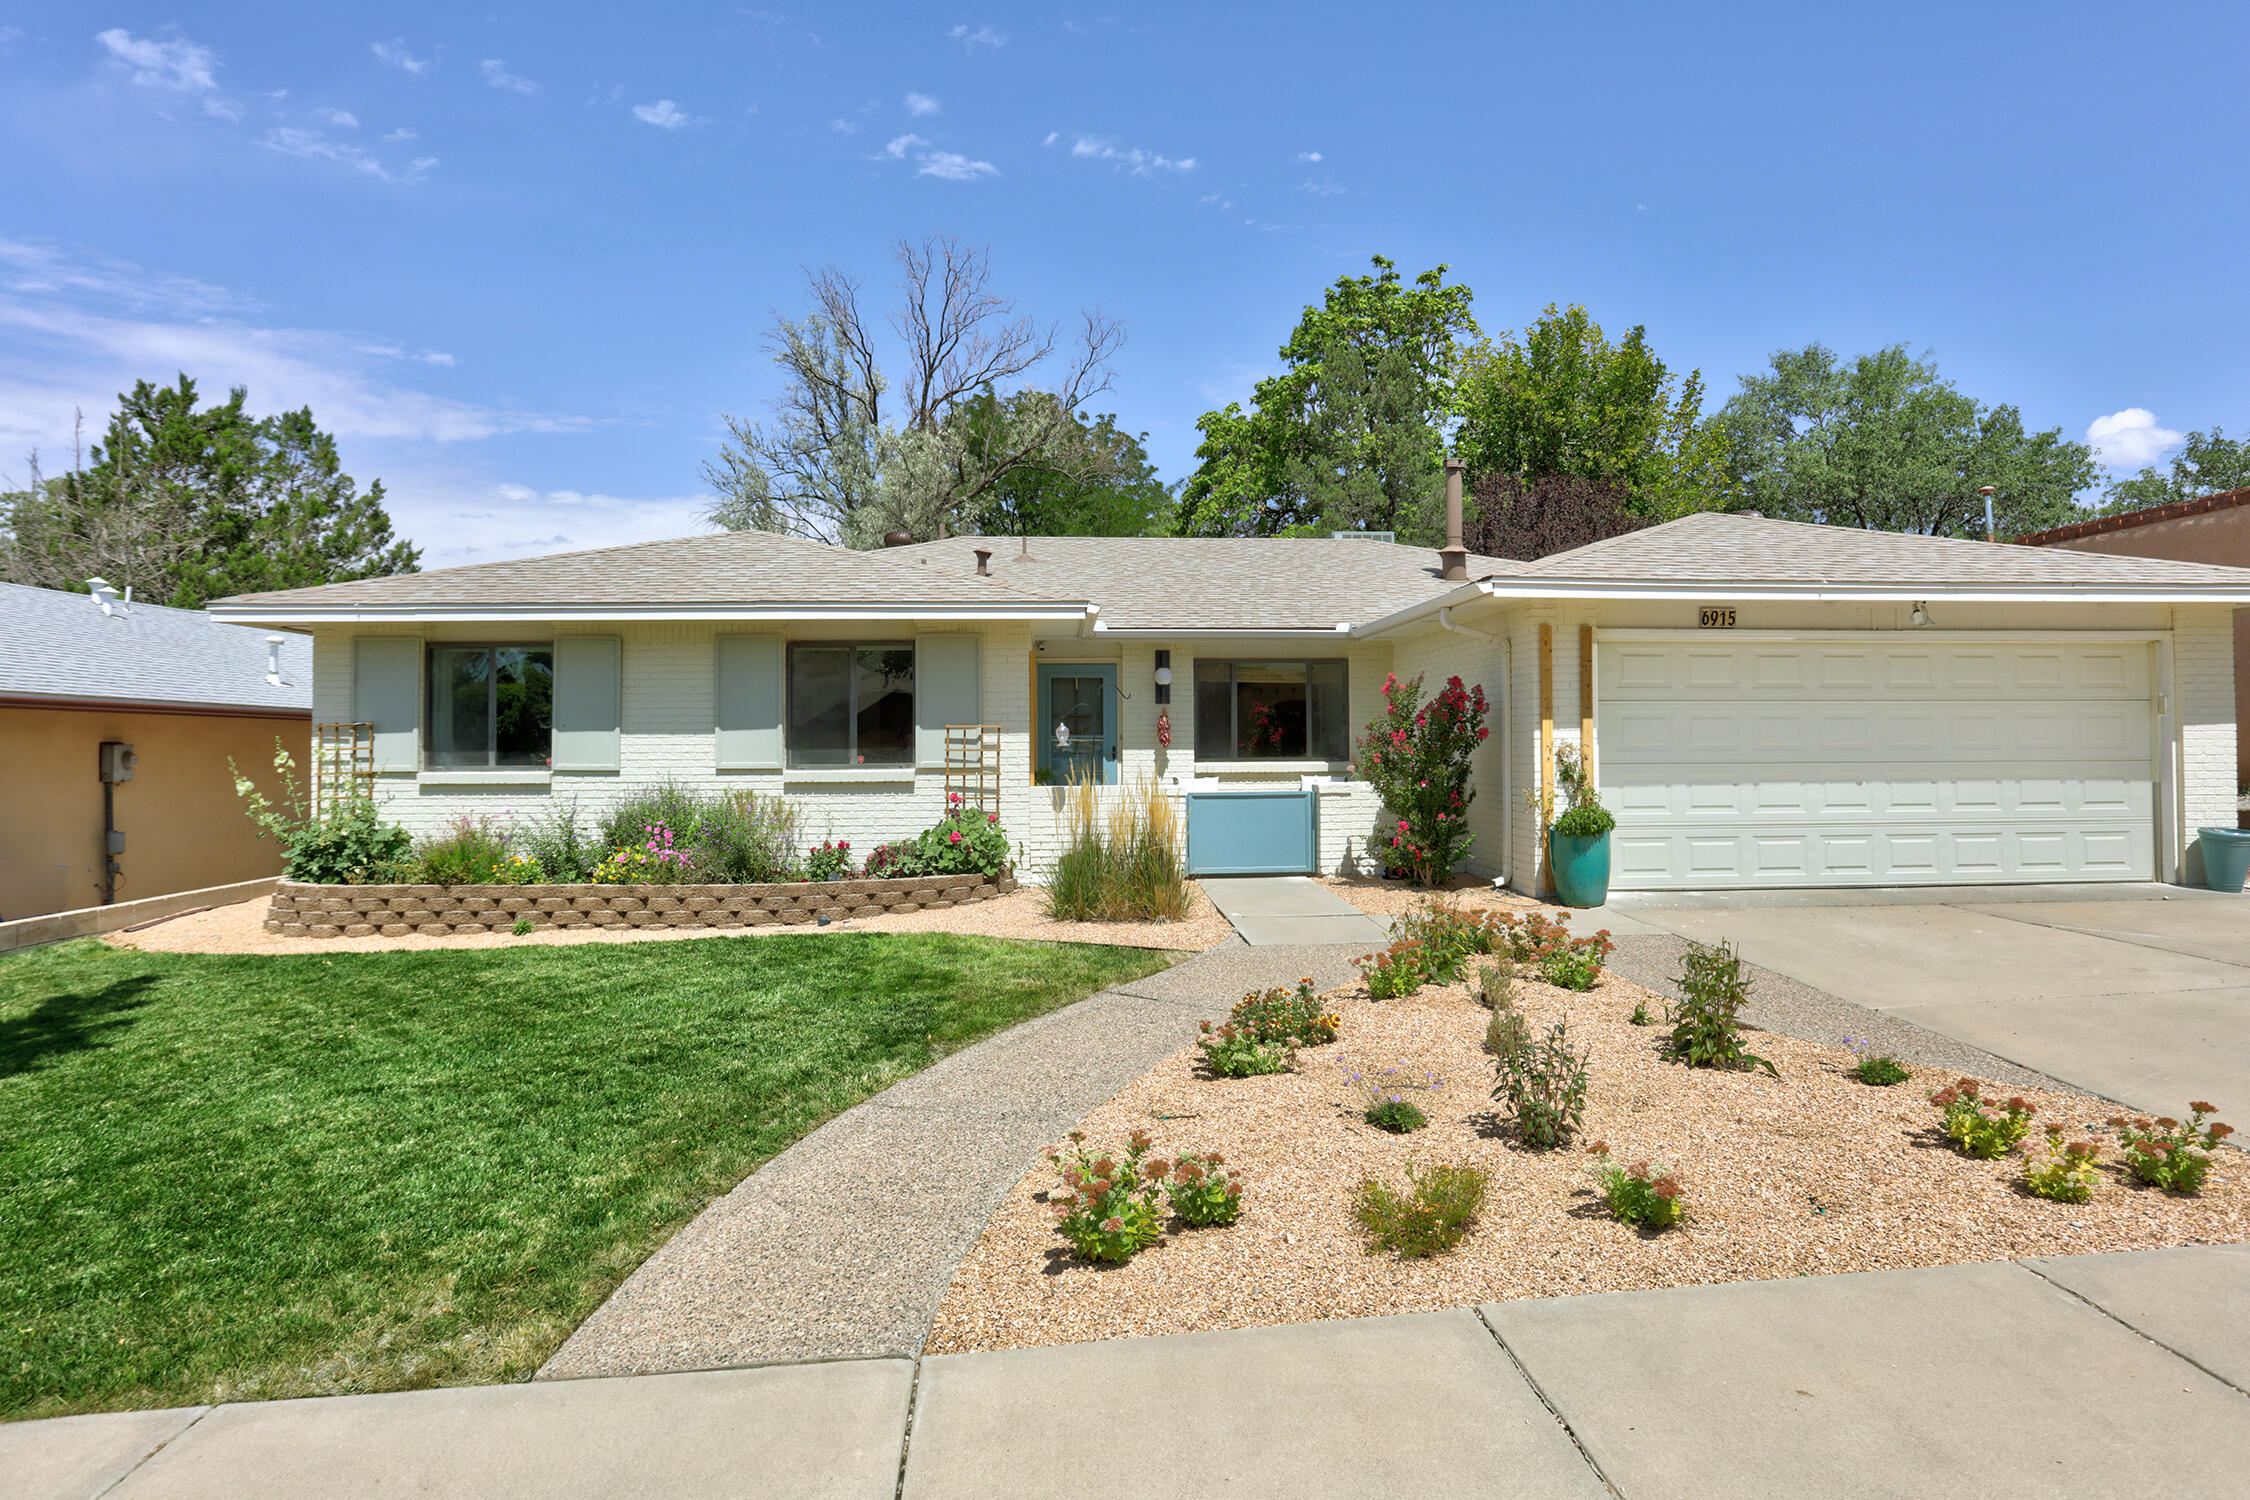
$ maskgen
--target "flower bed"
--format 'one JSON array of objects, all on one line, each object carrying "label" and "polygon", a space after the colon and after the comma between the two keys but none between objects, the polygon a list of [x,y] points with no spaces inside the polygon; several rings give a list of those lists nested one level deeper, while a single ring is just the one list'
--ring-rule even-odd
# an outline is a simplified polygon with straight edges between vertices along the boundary
[{"label": "flower bed", "polygon": [[1017,889],[1013,876],[964,875],[740,885],[330,885],[283,881],[277,884],[264,926],[268,932],[290,937],[441,936],[505,931],[526,920],[534,927],[649,926],[722,929],[815,923],[823,914],[834,920],[944,908],[988,900]]}]

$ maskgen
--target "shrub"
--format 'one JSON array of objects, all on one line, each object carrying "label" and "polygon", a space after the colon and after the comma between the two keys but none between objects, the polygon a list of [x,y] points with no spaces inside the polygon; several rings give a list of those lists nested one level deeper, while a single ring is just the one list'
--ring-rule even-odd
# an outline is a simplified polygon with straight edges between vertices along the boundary
[{"label": "shrub", "polygon": [[1607,1144],[1598,1140],[1586,1149],[1595,1157],[1592,1170],[1610,1214],[1620,1222],[1660,1230],[1679,1223],[1684,1211],[1683,1189],[1676,1175],[1645,1160],[1621,1167],[1610,1160]]},{"label": "shrub", "polygon": [[1151,1177],[1165,1181],[1165,1189],[1173,1212],[1190,1227],[1215,1227],[1232,1223],[1240,1216],[1242,1193],[1248,1179],[1239,1170],[1227,1167],[1222,1154],[1214,1152],[1201,1154],[1183,1153],[1170,1167],[1167,1181],[1163,1162],[1150,1162]]},{"label": "shrub", "polygon": [[1549,960],[1567,956],[1591,957],[1595,974],[1616,946],[1606,928],[1584,937],[1571,937],[1566,919],[1535,911],[1527,914],[1497,913],[1491,920],[1496,947],[1504,948],[1514,963],[1544,969]]},{"label": "shrub", "polygon": [[591,873],[595,884],[661,884],[694,883],[704,876],[693,850],[680,848],[672,829],[662,822],[645,825],[640,842],[616,847]]},{"label": "shrub", "polygon": [[1559,988],[1579,992],[1591,991],[1602,971],[1602,958],[1599,953],[1574,949],[1548,955],[1540,964],[1539,973],[1544,982]]},{"label": "shrub", "polygon": [[803,868],[804,878],[809,881],[822,882],[844,880],[854,873],[849,841],[825,840],[809,850]]},{"label": "shrub", "polygon": [[869,878],[906,878],[922,873],[916,865],[919,850],[911,840],[895,843],[887,842],[876,845],[867,856],[862,872]]},{"label": "shrub", "polygon": [[2087,1201],[2098,1176],[2096,1144],[2089,1140],[2065,1142],[2063,1125],[2051,1122],[2045,1128],[2045,1151],[2041,1158],[2028,1158],[2024,1174],[2026,1187],[2036,1196],[2058,1202],[2079,1203]]},{"label": "shrub", "polygon": [[1854,1052],[1857,1060],[1848,1073],[1858,1081],[1869,1086],[1886,1087],[1906,1081],[1911,1077],[1911,1071],[1891,1055],[1874,1051],[1873,1044],[1863,1039],[1846,1037],[1843,1044]]},{"label": "shrub", "polygon": [[1293,991],[1278,987],[1248,994],[1231,1009],[1230,1022],[1260,1042],[1294,1047],[1321,1045],[1334,1040],[1340,1027],[1339,1017],[1320,1006],[1311,977],[1301,978]]},{"label": "shrub", "polygon": [[1943,1131],[1965,1155],[1981,1159],[1993,1159],[2005,1154],[2025,1138],[2035,1108],[2020,1097],[2011,1097],[2002,1105],[1992,1106],[1981,1096],[1981,1086],[1976,1079],[1964,1077],[1952,1086],[1932,1094],[1931,1100],[1943,1110]]},{"label": "shrub", "polygon": [[298,780],[295,760],[277,737],[273,763],[282,796],[279,804],[270,801],[228,760],[234,786],[261,838],[274,838],[284,854],[283,877],[290,880],[326,884],[365,883],[389,879],[410,855],[412,839],[404,829],[381,820],[371,797],[355,780],[349,793],[332,799],[327,807],[314,811],[311,798]]},{"label": "shrub", "polygon": [[527,866],[536,879],[536,869],[527,858],[511,870],[509,829],[495,826],[488,817],[458,816],[448,833],[423,841],[415,851],[412,875],[417,882],[444,886],[520,883]]},{"label": "shrub", "polygon": [[2110,1123],[2118,1129],[2127,1167],[2139,1182],[2188,1196],[2199,1193],[2211,1165],[2210,1151],[2235,1130],[2221,1121],[2204,1126],[2205,1117],[2215,1112],[2216,1106],[2205,1101],[2191,1102],[2191,1120],[2185,1124],[2166,1116],[2158,1119],[2113,1117]]},{"label": "shrub", "polygon": [[515,842],[522,852],[541,867],[547,880],[560,883],[584,883],[603,856],[603,848],[578,825],[578,802],[574,795],[549,807]]},{"label": "shrub", "polygon": [[1486,914],[1468,914],[1447,900],[1428,900],[1399,918],[1394,930],[1398,938],[1420,944],[1424,970],[1430,982],[1453,983],[1461,977],[1465,963],[1471,956],[1493,952],[1497,940],[1495,926]]},{"label": "shrub", "polygon": [[601,847],[608,851],[645,845],[649,828],[660,826],[671,834],[673,850],[689,858],[699,878],[732,883],[766,883],[796,878],[797,852],[806,842],[801,809],[780,795],[762,796],[753,791],[710,796],[672,782],[640,790],[611,810],[601,826]]},{"label": "shrub", "polygon": [[[1567,1145],[1581,1124],[1588,1082],[1589,1051],[1575,1053],[1569,1048],[1566,1022],[1557,1021],[1543,1041],[1533,1042],[1519,1018],[1519,1034],[1504,1041],[1505,1049],[1494,1054],[1498,1083],[1491,1097],[1506,1104],[1511,1121],[1523,1143],[1538,1150]],[[1495,1028],[1502,1013],[1495,1013]]]},{"label": "shrub", "polygon": [[1379,1001],[1410,996],[1420,989],[1427,977],[1420,945],[1409,941],[1395,942],[1383,952],[1363,955],[1352,961],[1359,968],[1371,999]]},{"label": "shrub", "polygon": [[986,813],[965,804],[961,793],[948,793],[946,815],[916,839],[918,875],[943,875],[977,874],[991,880],[1000,876],[1010,867],[1011,846],[996,813]]},{"label": "shrub", "polygon": [[1777,1078],[1779,1073],[1770,1061],[1744,1050],[1739,1033],[1739,1013],[1749,996],[1749,982],[1742,976],[1739,955],[1728,942],[1713,947],[1691,942],[1677,983],[1682,998],[1667,1011],[1673,1026],[1666,1048],[1673,1057],[1691,1066],[1736,1070],[1761,1068]]},{"label": "shrub", "polygon": [[1496,1011],[1513,1005],[1515,997],[1515,971],[1513,961],[1501,954],[1490,964],[1479,966],[1473,990],[1476,999],[1487,1008]]},{"label": "shrub", "polygon": [[1206,1066],[1214,1076],[1239,1078],[1285,1072],[1293,1068],[1294,1050],[1286,1043],[1260,1041],[1255,1035],[1231,1023],[1216,1028],[1206,1020],[1201,1025],[1196,1045],[1203,1052]]},{"label": "shrub", "polygon": [[1354,1216],[1370,1237],[1368,1254],[1387,1249],[1404,1258],[1424,1258],[1454,1247],[1468,1233],[1484,1203],[1488,1181],[1485,1171],[1465,1165],[1438,1165],[1419,1175],[1411,1166],[1407,1169],[1408,1189],[1403,1192],[1373,1180],[1362,1181]]},{"label": "shrub", "polygon": [[1483,1044],[1484,1050],[1496,1058],[1509,1056],[1532,1044],[1527,1022],[1511,1002],[1496,1006],[1488,1023]]},{"label": "shrub", "polygon": [[1113,798],[1105,818],[1099,812],[1097,793],[1090,782],[1079,782],[1068,792],[1070,839],[1050,873],[1045,899],[1047,914],[1060,920],[1089,921],[1179,920],[1186,916],[1192,903],[1185,868],[1184,843],[1176,804],[1154,781],[1141,777],[1129,791]]},{"label": "shrub", "polygon": [[1555,780],[1566,799],[1566,810],[1551,824],[1551,832],[1571,837],[1595,837],[1610,832],[1615,826],[1615,818],[1602,804],[1587,774],[1582,754],[1577,746],[1565,744],[1555,747]]},{"label": "shrub", "polygon": [[1443,883],[1474,842],[1464,819],[1475,793],[1470,784],[1470,758],[1489,734],[1484,725],[1487,704],[1481,687],[1466,688],[1459,677],[1449,678],[1445,687],[1427,702],[1420,701],[1421,676],[1402,682],[1393,674],[1384,682],[1385,713],[1370,723],[1355,752],[1353,770],[1373,787],[1397,823],[1378,850],[1387,870],[1427,887]]},{"label": "shrub", "polygon": [[1363,1096],[1362,1116],[1368,1123],[1395,1134],[1410,1133],[1427,1125],[1427,1117],[1412,1095],[1433,1093],[1442,1086],[1442,1080],[1434,1073],[1424,1070],[1418,1077],[1404,1060],[1378,1069],[1360,1069],[1341,1057],[1338,1061],[1347,1082]]},{"label": "shrub", "polygon": [[1122,1262],[1160,1238],[1159,1183],[1143,1169],[1142,1160],[1152,1142],[1144,1132],[1135,1131],[1124,1154],[1102,1152],[1086,1147],[1081,1131],[1069,1134],[1070,1151],[1059,1148],[1048,1156],[1063,1181],[1063,1190],[1049,1193],[1049,1203],[1058,1216],[1060,1232],[1082,1259],[1100,1262]]}]

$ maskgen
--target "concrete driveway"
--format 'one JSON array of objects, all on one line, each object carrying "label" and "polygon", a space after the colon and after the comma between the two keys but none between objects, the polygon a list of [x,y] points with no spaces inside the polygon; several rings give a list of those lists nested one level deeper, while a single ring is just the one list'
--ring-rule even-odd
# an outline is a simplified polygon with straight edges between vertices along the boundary
[{"label": "concrete driveway", "polygon": [[1892,1015],[2145,1112],[2182,1115],[2190,1099],[2211,1099],[2239,1117],[2250,1117],[2250,899],[2198,889],[2137,885],[1617,896],[1601,917],[1623,931],[1616,917],[1699,942],[1733,941],[1746,960],[1827,993]]}]

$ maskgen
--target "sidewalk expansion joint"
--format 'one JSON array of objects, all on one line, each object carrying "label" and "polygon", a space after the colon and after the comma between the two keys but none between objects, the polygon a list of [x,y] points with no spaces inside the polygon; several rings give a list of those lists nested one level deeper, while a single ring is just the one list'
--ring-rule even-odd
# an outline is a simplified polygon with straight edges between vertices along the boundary
[{"label": "sidewalk expansion joint", "polygon": [[2134,1324],[2120,1317],[2102,1304],[2047,1275],[2035,1266],[2021,1259],[2011,1262],[2058,1290],[2078,1301],[2132,1333],[2241,1395],[2250,1398],[2250,1391],[2187,1354],[2157,1338]]},{"label": "sidewalk expansion joint", "polygon": [[896,1483],[894,1489],[894,1500],[903,1500],[913,1425],[917,1413],[922,1355],[918,1351],[913,1358],[913,1368],[910,1378],[909,1397],[902,1433]]},{"label": "sidewalk expansion joint", "polygon": [[157,1455],[186,1436],[203,1420],[223,1404],[215,1402],[206,1406],[185,1426],[144,1453],[113,1481],[99,1491],[94,1500],[113,1493]]},{"label": "sidewalk expansion joint", "polygon": [[1623,1494],[1603,1470],[1557,1405],[1508,1344],[1495,1325],[1485,1316],[1482,1307],[1470,1309],[1480,1324],[1485,1327],[1500,1350],[1540,1402],[1554,1419],[1606,1493],[1618,1500],[1624,1500]]}]

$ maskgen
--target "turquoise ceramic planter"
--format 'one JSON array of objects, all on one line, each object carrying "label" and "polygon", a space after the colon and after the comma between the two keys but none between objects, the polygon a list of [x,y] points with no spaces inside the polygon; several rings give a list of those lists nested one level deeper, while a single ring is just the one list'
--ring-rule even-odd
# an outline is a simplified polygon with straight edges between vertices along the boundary
[{"label": "turquoise ceramic planter", "polygon": [[2207,884],[2211,890],[2240,893],[2245,889],[2246,877],[2250,877],[2250,830],[2204,827],[2198,830]]},{"label": "turquoise ceramic planter", "polygon": [[1562,904],[1576,908],[1598,907],[1606,902],[1610,873],[1610,835],[1574,836],[1550,832],[1550,858],[1555,887]]}]

